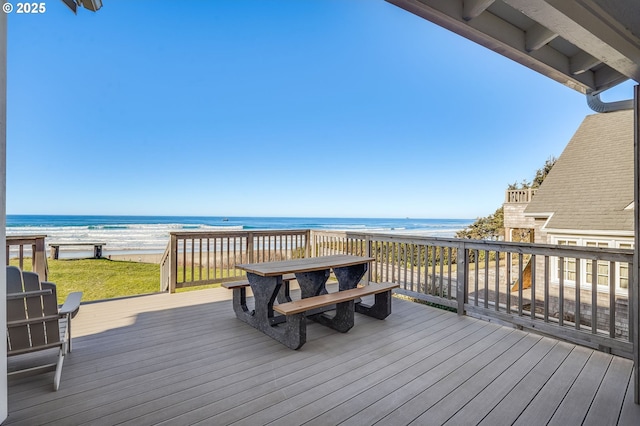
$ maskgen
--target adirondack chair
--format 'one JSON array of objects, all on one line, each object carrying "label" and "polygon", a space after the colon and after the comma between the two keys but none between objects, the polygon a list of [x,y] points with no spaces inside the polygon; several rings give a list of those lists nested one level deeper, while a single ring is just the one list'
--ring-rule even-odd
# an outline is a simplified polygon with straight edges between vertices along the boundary
[{"label": "adirondack chair", "polygon": [[7,355],[10,357],[54,348],[58,348],[58,357],[55,363],[24,368],[8,372],[9,376],[30,375],[54,370],[54,390],[58,391],[64,357],[71,350],[71,318],[78,313],[82,292],[70,293],[61,308],[57,303],[56,285],[49,282],[40,282],[37,273],[25,272],[14,266],[7,266]]}]

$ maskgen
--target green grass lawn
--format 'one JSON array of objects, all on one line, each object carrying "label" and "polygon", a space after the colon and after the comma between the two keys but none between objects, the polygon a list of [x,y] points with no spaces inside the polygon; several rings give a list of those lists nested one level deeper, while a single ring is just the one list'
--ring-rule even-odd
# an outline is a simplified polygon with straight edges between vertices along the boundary
[{"label": "green grass lawn", "polygon": [[[106,259],[70,259],[54,260],[48,259],[49,275],[48,281],[56,283],[59,303],[63,302],[67,294],[74,291],[83,291],[82,302],[157,292],[160,290],[160,266],[156,264],[122,261],[113,261]],[[25,270],[30,270],[30,259],[25,262]],[[12,259],[10,264],[17,265],[17,260]]]}]

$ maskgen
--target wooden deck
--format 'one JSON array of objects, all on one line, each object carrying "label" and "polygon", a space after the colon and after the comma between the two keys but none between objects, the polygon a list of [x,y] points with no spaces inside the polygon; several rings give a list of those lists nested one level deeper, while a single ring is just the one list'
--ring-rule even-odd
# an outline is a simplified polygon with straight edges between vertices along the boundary
[{"label": "wooden deck", "polygon": [[307,342],[298,352],[287,348],[235,318],[231,304],[231,291],[222,288],[175,294],[162,294],[83,305],[74,322],[74,352],[66,359],[59,392],[52,392],[52,373],[9,383],[9,417],[4,424],[179,425],[191,424],[364,425],[445,424],[522,425],[638,425],[640,406],[634,405],[631,385],[632,362],[574,345],[395,298],[391,315],[383,321],[356,314],[356,326],[344,335],[317,324],[309,325]]}]

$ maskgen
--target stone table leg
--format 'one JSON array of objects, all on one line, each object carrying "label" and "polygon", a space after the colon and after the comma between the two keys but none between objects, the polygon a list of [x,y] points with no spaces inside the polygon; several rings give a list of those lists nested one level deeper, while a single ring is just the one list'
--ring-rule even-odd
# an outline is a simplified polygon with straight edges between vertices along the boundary
[{"label": "stone table leg", "polygon": [[306,341],[306,319],[304,315],[294,315],[287,317],[274,315],[273,304],[282,285],[282,276],[264,277],[250,273],[246,274],[253,292],[255,308],[253,312],[248,310],[246,303],[246,292],[245,288],[234,289],[234,297],[233,304],[236,317],[292,349],[299,349]]},{"label": "stone table leg", "polygon": [[305,298],[328,293],[326,289],[326,283],[330,274],[330,269],[325,270],[297,273],[295,275],[301,290],[301,298]]},{"label": "stone table leg", "polygon": [[338,281],[340,291],[355,288],[365,274],[368,268],[367,262],[362,264],[354,265],[350,266],[333,268],[333,271]]}]

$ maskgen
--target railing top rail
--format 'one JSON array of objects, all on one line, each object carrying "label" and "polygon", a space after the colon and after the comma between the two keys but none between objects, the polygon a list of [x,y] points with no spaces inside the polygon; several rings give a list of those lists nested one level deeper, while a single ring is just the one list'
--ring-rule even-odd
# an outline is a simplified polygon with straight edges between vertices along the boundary
[{"label": "railing top rail", "polygon": [[342,231],[320,230],[311,230],[315,234],[322,234],[340,236],[344,236],[348,238],[359,238],[363,239],[367,238],[372,239],[372,238],[382,240],[402,240],[402,242],[416,241],[425,242],[432,242],[457,244],[462,240],[453,238],[434,237],[387,233],[355,231]]},{"label": "railing top rail", "polygon": [[6,238],[7,243],[11,242],[15,244],[21,241],[32,241],[38,239],[42,239],[47,237],[47,235],[7,235]]},{"label": "railing top rail", "polygon": [[634,250],[632,249],[611,248],[576,246],[566,246],[547,244],[516,242],[488,241],[478,240],[462,240],[467,248],[473,249],[506,251],[525,254],[548,255],[563,257],[574,257],[598,259],[615,257],[619,259],[610,259],[632,262]]},{"label": "railing top rail", "polygon": [[530,254],[555,256],[559,257],[610,260],[624,262],[632,262],[634,250],[629,249],[575,246],[562,246],[547,244],[496,241],[417,236],[410,236],[399,234],[374,233],[343,231],[314,231],[315,234],[340,235],[349,238],[371,239],[386,242],[393,242],[411,244],[436,245],[471,249]]},{"label": "railing top rail", "polygon": [[250,233],[256,236],[279,235],[304,235],[309,231],[308,229],[296,230],[263,230],[253,229],[251,230],[237,230],[231,231],[221,230],[199,231],[178,231],[170,232],[170,235],[180,238],[192,238],[209,237],[213,236],[218,237],[240,237],[248,235]]}]

